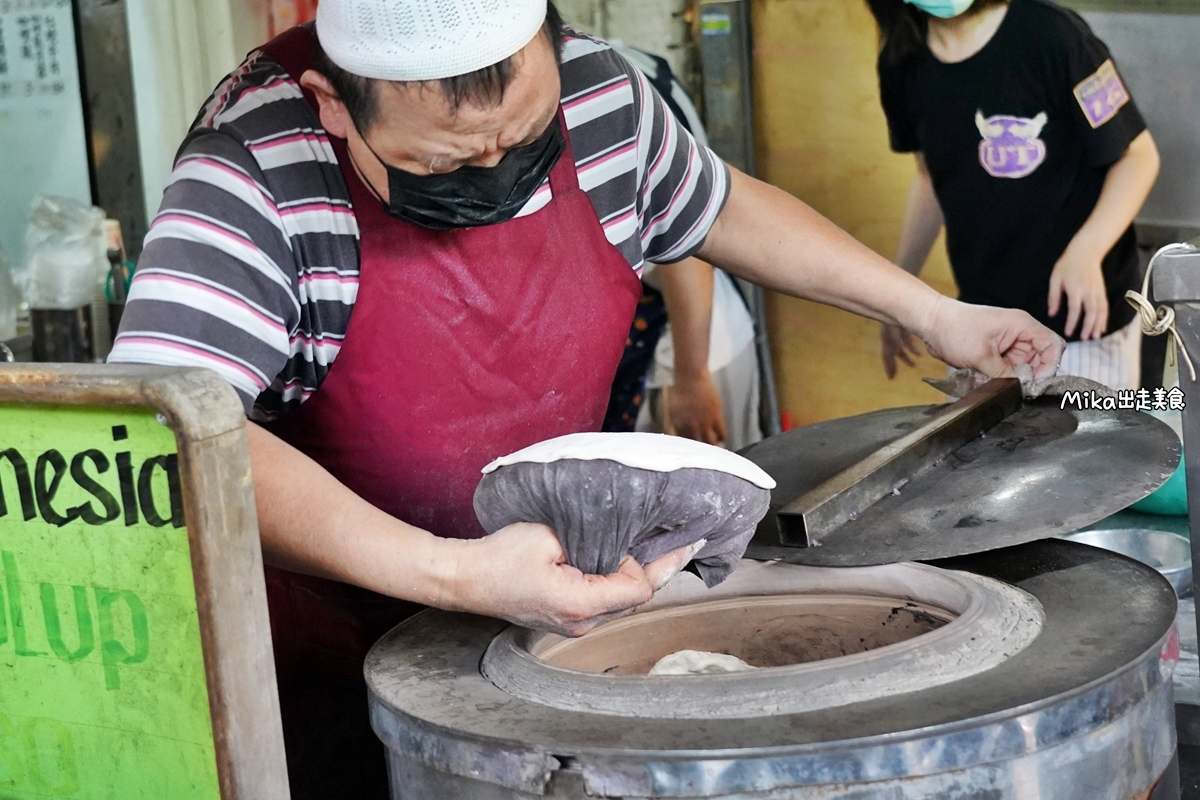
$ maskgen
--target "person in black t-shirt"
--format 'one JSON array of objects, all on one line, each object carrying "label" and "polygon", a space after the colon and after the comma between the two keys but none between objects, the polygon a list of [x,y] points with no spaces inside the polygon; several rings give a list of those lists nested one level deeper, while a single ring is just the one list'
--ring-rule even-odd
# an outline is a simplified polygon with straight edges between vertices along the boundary
[{"label": "person in black t-shirt", "polygon": [[[921,269],[944,223],[952,269],[964,302],[1023,309],[1069,340],[1059,373],[1085,376],[1119,389],[1138,388],[1140,329],[1123,294],[1137,282],[1138,263],[1132,222],[1157,177],[1159,161],[1154,142],[1108,50],[1077,14],[1045,0],[866,0],[880,27],[882,45],[878,63],[881,97],[894,151],[916,153],[918,173],[910,192],[897,258],[898,265],[915,274]],[[894,378],[899,360],[911,365],[916,343],[900,329],[885,324],[882,335],[885,371]]]}]

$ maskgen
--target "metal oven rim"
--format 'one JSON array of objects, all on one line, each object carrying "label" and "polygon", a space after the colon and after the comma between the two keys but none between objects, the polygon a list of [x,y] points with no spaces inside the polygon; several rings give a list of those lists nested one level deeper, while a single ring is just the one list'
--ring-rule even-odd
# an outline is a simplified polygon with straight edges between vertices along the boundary
[{"label": "metal oven rim", "polygon": [[[1037,596],[1047,613],[1047,627],[1028,649],[990,672],[938,689],[816,713],[708,721],[617,718],[542,707],[503,693],[479,674],[481,654],[506,623],[468,615],[426,612],[386,635],[368,657],[366,667],[374,729],[395,757],[447,774],[536,795],[543,793],[553,774],[564,769],[580,770],[590,793],[631,797],[683,797],[771,791],[794,787],[895,780],[988,769],[996,763],[1037,757],[1040,752],[1061,748],[1086,762],[1098,776],[1131,739],[1113,732],[1125,731],[1137,741],[1136,765],[1121,764],[1129,776],[1111,775],[1111,786],[1148,788],[1167,766],[1174,752],[1170,680],[1177,654],[1173,590],[1157,572],[1127,558],[1053,539],[964,559],[952,566],[989,573]],[[1124,607],[1134,611],[1115,620],[1107,613]],[[1123,598],[1108,590],[1125,585]],[[1079,659],[1092,665],[1080,671]]]}]

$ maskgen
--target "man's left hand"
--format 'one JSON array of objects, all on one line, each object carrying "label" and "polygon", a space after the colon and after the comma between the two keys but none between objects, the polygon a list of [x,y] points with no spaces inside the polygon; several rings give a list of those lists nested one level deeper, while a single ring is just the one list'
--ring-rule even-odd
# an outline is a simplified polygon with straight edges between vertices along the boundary
[{"label": "man's left hand", "polygon": [[1065,347],[1065,341],[1024,311],[966,304],[947,297],[940,297],[934,308],[928,328],[923,338],[930,353],[954,367],[974,369],[991,377],[1012,377],[1016,366],[1027,364],[1033,368],[1035,378],[1049,377],[1055,373]]}]

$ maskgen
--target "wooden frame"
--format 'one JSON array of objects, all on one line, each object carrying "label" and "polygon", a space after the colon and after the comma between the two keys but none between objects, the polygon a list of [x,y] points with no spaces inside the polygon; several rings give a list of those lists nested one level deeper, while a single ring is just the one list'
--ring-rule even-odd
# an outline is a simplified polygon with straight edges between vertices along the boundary
[{"label": "wooden frame", "polygon": [[287,800],[289,793],[261,553],[242,406],[231,386],[210,370],[131,366],[0,364],[0,404],[66,404],[108,407],[123,406],[150,408],[162,415],[174,433],[178,450],[180,479],[194,578],[221,798],[225,800]]}]

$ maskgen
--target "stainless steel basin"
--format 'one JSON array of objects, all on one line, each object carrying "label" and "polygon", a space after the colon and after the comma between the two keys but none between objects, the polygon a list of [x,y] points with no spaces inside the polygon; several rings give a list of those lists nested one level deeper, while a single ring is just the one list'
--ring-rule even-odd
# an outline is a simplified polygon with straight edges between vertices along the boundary
[{"label": "stainless steel basin", "polygon": [[1060,537],[1064,539],[1106,549],[1132,558],[1155,568],[1169,580],[1175,589],[1177,596],[1182,597],[1189,593],[1192,587],[1192,569],[1190,543],[1187,538],[1173,533],[1143,529],[1113,529],[1080,532]]}]

